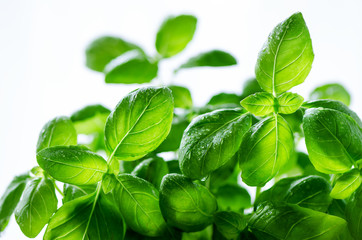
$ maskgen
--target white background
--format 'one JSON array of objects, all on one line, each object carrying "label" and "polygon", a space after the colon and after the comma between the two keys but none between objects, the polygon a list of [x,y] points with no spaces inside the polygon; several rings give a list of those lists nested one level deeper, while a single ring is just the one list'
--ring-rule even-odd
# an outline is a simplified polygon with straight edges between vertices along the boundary
[{"label": "white background", "polygon": [[[126,93],[138,86],[134,85],[105,85],[102,75],[85,68],[84,50],[87,44],[96,37],[106,34],[121,36],[142,46],[152,56],[155,52],[154,45],[155,35],[160,24],[167,15],[174,14],[189,13],[198,16],[198,28],[193,41],[184,52],[168,62],[161,65],[161,78],[164,83],[171,82],[171,70],[189,57],[199,52],[216,48],[229,51],[238,59],[239,63],[236,67],[213,69],[183,70],[172,82],[190,87],[196,105],[204,104],[212,95],[221,91],[240,92],[245,79],[253,76],[257,54],[273,27],[296,11],[302,12],[309,28],[313,42],[315,57],[312,70],[304,84],[293,89],[307,98],[310,90],[317,86],[331,81],[342,83],[352,94],[352,108],[362,117],[362,88],[362,33],[362,1],[334,1],[330,0],[290,1],[255,1],[228,0],[222,1],[164,1],[134,0],[130,1],[50,0],[0,0],[0,159],[0,195],[4,192],[7,185],[14,176],[30,169],[36,164],[35,147],[39,131],[48,120],[59,115],[68,115],[87,104],[102,103],[112,109]],[[2,236],[3,239],[26,239],[12,218],[7,230]]]}]

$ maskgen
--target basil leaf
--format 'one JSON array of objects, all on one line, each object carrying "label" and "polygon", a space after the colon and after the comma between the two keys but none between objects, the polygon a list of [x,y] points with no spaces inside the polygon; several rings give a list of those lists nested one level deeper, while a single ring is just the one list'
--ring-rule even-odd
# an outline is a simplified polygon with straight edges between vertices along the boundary
[{"label": "basil leaf", "polygon": [[324,173],[343,173],[347,171],[351,168],[353,162],[362,158],[362,133],[361,129],[353,119],[347,115],[338,111],[329,109],[308,109],[305,113],[303,121],[303,127],[305,135],[305,140],[310,159],[317,170]]},{"label": "basil leaf", "polygon": [[262,49],[259,54],[255,69],[256,77],[261,88],[275,96],[288,90],[297,85],[302,84],[310,71],[314,57],[311,40],[308,29],[301,13],[294,13],[291,17],[277,25],[270,34]]},{"label": "basil leaf", "polygon": [[182,174],[180,169],[179,166],[179,162],[176,158],[175,160],[171,160],[166,162],[169,170],[169,173],[175,173]]},{"label": "basil leaf", "polygon": [[188,15],[181,15],[177,16],[171,16],[164,21],[161,26],[157,34],[156,41],[155,45],[158,52],[165,58],[171,57],[182,51],[192,39],[196,28],[197,20],[194,16]]},{"label": "basil leaf", "polygon": [[237,60],[230,54],[226,52],[219,50],[212,50],[210,51],[201,53],[196,56],[191,58],[185,63],[180,66],[177,70],[188,68],[201,67],[219,67],[236,65],[237,64]]},{"label": "basil leaf", "polygon": [[218,209],[222,211],[228,211],[243,212],[243,210],[251,207],[251,198],[247,190],[237,184],[226,184],[219,187],[215,194],[215,196],[217,200],[218,205]]},{"label": "basil leaf", "polygon": [[340,217],[341,218],[346,219],[345,212],[346,206],[346,202],[344,200],[338,199],[333,199],[331,204],[330,205],[328,209],[328,214]]},{"label": "basil leaf", "polygon": [[289,159],[294,148],[293,134],[287,122],[279,115],[276,115],[269,117],[251,127],[244,137],[241,144],[239,154],[239,165],[242,171],[241,177],[246,184],[250,186],[263,186],[278,173],[281,168],[286,164]]},{"label": "basil leaf", "polygon": [[168,86],[168,87],[172,92],[172,93],[174,100],[174,107],[177,108],[182,108],[187,109],[192,107],[193,105],[193,103],[190,91],[185,87],[173,85]]},{"label": "basil leaf", "polygon": [[220,93],[216,95],[215,95],[211,98],[207,104],[208,105],[216,106],[220,105],[231,104],[235,104],[235,106],[239,106],[239,105],[241,98],[241,97],[236,94],[230,93]]},{"label": "basil leaf", "polygon": [[103,174],[107,172],[107,162],[100,156],[79,146],[71,146],[67,147],[61,146],[44,149],[37,154],[37,160],[39,165],[51,176],[55,179],[62,182],[78,185],[88,185],[96,183],[102,179]]},{"label": "basil leaf", "polygon": [[15,210],[15,217],[18,224],[22,232],[28,237],[33,238],[37,236],[45,225],[47,224],[50,218],[57,209],[57,203],[58,201],[55,194],[54,184],[52,180],[44,178],[36,178],[31,180],[26,187],[22,198]]},{"label": "basil leaf", "polygon": [[230,110],[224,110],[216,111],[202,115],[194,119],[185,131],[180,145],[179,158],[181,171],[184,175],[193,179],[200,179],[206,176],[226,163],[236,152],[239,149],[242,138],[245,132],[250,128],[251,122],[251,117],[249,114],[245,114],[241,111],[236,109]]},{"label": "basil leaf", "polygon": [[120,38],[112,36],[103,36],[98,38],[93,41],[87,46],[86,53],[86,66],[91,69],[97,71],[102,72],[107,64],[113,59],[128,51],[133,49],[137,49],[141,50],[139,47]]},{"label": "basil leaf", "polygon": [[10,184],[7,187],[5,192],[0,199],[0,233],[5,230],[7,226],[11,216],[13,214],[14,210],[18,204],[22,195],[27,182],[29,180],[30,176],[28,174],[24,174],[14,178]]},{"label": "basil leaf", "polygon": [[304,99],[303,97],[295,93],[285,92],[287,93],[284,93],[277,98],[278,104],[278,112],[284,114],[291,114],[297,111],[303,103]]},{"label": "basil leaf", "polygon": [[348,239],[349,234],[347,228],[347,224],[344,219],[309,209],[300,207],[296,205],[282,205],[278,206],[267,202],[258,207],[256,212],[249,221],[249,226],[257,238],[257,239],[270,240],[280,239],[291,240],[303,240],[308,239],[323,240]]},{"label": "basil leaf", "polygon": [[158,157],[153,157],[155,158],[149,158],[144,160],[138,165],[136,167],[133,171],[132,174],[145,180],[151,183],[158,189],[159,189],[163,176],[169,173],[167,164],[162,158]]},{"label": "basil leaf", "polygon": [[89,134],[103,132],[105,124],[107,118],[110,113],[110,110],[101,105],[97,104],[93,105],[89,105],[73,113],[70,118],[73,123],[76,130],[78,134]]},{"label": "basil leaf", "polygon": [[201,240],[208,240],[214,238],[214,235],[212,231],[213,230],[211,225],[200,231],[194,232],[183,232],[182,235],[182,240],[196,240],[194,239]]},{"label": "basil leaf", "polygon": [[263,92],[263,90],[261,89],[259,84],[256,78],[251,78],[244,82],[243,87],[242,96],[241,94],[241,99],[243,99],[252,94],[259,92]]},{"label": "basil leaf", "polygon": [[117,177],[117,186],[114,190],[115,199],[119,204],[118,206],[127,225],[129,227],[133,230],[141,234],[152,237],[160,236],[165,232],[167,227],[160,210],[158,191],[152,184],[142,179],[132,175],[126,174],[119,174]]},{"label": "basil leaf", "polygon": [[125,53],[114,59],[106,65],[104,70],[106,83],[115,83],[132,84],[136,83],[140,84],[149,82],[157,76],[158,67],[156,63],[151,63],[147,56],[142,52],[138,50],[133,50]]},{"label": "basil leaf", "polygon": [[240,234],[246,227],[247,226],[247,222],[245,218],[240,214],[235,212],[231,212],[223,211],[224,212],[219,212],[215,213],[214,218],[214,222],[218,231],[227,239],[237,239],[237,238]]},{"label": "basil leaf", "polygon": [[60,146],[77,145],[77,134],[72,122],[68,117],[57,117],[50,121],[45,124],[40,133],[37,144],[37,152],[38,152],[45,148],[56,146]]},{"label": "basil leaf", "polygon": [[355,112],[349,109],[346,105],[341,102],[332,100],[316,100],[314,101],[310,101],[303,104],[303,107],[308,108],[323,108],[336,110],[348,115],[348,116],[352,117],[361,128],[362,128],[362,122],[361,120]]},{"label": "basil leaf", "polygon": [[256,93],[249,96],[245,98],[240,102],[241,106],[253,114],[257,116],[262,116],[267,115],[275,111],[274,102],[274,96],[269,93],[263,92],[259,92],[261,93]]},{"label": "basil leaf", "polygon": [[350,105],[350,99],[351,99],[350,95],[346,89],[341,85],[337,83],[333,83],[335,84],[327,84],[320,86],[316,88],[311,92],[310,97],[311,100],[324,99],[334,100],[339,101],[343,103],[348,106]]},{"label": "basil leaf", "polygon": [[202,230],[213,222],[213,215],[217,209],[217,203],[215,198],[206,187],[192,182],[192,180],[179,174],[168,174],[163,179],[160,189],[160,206],[163,216],[169,225],[176,227],[186,232],[194,232]]},{"label": "basil leaf", "polygon": [[358,189],[362,182],[362,178],[359,169],[354,168],[347,172],[337,179],[336,183],[332,190],[331,194],[330,194],[332,198],[339,199],[344,199],[349,197],[354,191]]},{"label": "basil leaf", "polygon": [[238,182],[240,171],[239,167],[235,167],[238,161],[237,156],[237,152],[227,163],[211,173],[209,177],[210,177],[210,187],[212,190],[216,189],[216,191],[219,187],[228,183],[232,183],[233,184]]},{"label": "basil leaf", "polygon": [[132,92],[128,95],[117,105],[115,109],[108,118],[105,128],[105,141],[108,152],[113,156],[119,159],[129,161],[136,160],[155,150],[167,136],[171,127],[173,112],[173,103],[172,94],[169,89],[164,87],[160,88],[149,87],[139,89]]},{"label": "basil leaf", "polygon": [[102,180],[101,185],[102,183],[102,188],[104,193],[107,194],[111,192],[116,186],[117,185],[117,181],[114,175],[115,174],[104,174]]},{"label": "basil leaf", "polygon": [[304,114],[302,110],[300,109],[297,110],[297,111],[291,114],[280,114],[288,123],[291,128],[292,132],[304,137],[304,134],[302,129],[303,115]]},{"label": "basil leaf", "polygon": [[63,192],[64,196],[62,202],[63,200],[63,204],[70,201],[83,196],[88,195],[95,192],[96,190],[96,185],[87,185],[77,186],[68,184],[64,184],[63,188]]},{"label": "basil leaf", "polygon": [[297,152],[297,164],[301,169],[304,176],[313,175],[317,175],[322,177],[329,181],[330,180],[330,176],[328,174],[322,173],[316,170],[312,163],[311,163],[309,158],[307,154],[301,152]]},{"label": "basil leaf", "polygon": [[348,227],[351,234],[355,239],[359,239],[362,234],[362,187],[360,187],[352,196],[350,199],[347,203],[346,210],[345,215],[346,213],[346,219],[348,223]]}]

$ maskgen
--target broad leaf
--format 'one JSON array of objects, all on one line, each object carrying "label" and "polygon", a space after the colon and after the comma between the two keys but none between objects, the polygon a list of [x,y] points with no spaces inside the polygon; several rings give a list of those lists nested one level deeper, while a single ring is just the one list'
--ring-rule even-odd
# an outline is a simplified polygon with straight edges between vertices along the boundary
[{"label": "broad leaf", "polygon": [[186,88],[181,86],[171,85],[167,87],[172,91],[172,93],[174,100],[174,107],[177,108],[182,108],[187,109],[192,107],[193,105],[193,103],[190,91]]},{"label": "broad leaf", "polygon": [[22,195],[27,182],[29,180],[29,176],[28,174],[24,174],[14,178],[12,182],[7,186],[5,193],[1,196],[0,201],[0,232],[4,231],[4,230],[8,224],[10,218],[19,202]]},{"label": "broad leaf", "polygon": [[238,160],[237,158],[238,154],[236,153],[228,162],[216,170],[214,171],[209,175],[210,179],[210,189],[212,190],[216,190],[221,186],[226,184],[229,183],[233,184],[238,182],[240,171],[239,167],[237,166]]},{"label": "broad leaf", "polygon": [[57,117],[50,121],[45,124],[40,133],[37,144],[37,152],[41,151],[42,149],[54,146],[60,146],[77,145],[77,134],[73,124],[71,120],[67,117]]},{"label": "broad leaf", "polygon": [[332,202],[329,207],[327,212],[328,214],[340,217],[344,219],[346,219],[345,212],[346,206],[346,202],[344,200],[338,199],[333,199]]},{"label": "broad leaf", "polygon": [[254,125],[245,135],[241,144],[239,154],[239,164],[243,174],[241,176],[244,182],[250,186],[263,186],[276,175],[279,171],[288,161],[294,148],[293,134],[287,122],[279,115],[275,115],[265,119],[262,121]]},{"label": "broad leaf", "polygon": [[291,114],[297,111],[303,103],[304,99],[303,97],[295,93],[286,92],[277,98],[278,105],[277,107],[277,111],[282,114]]},{"label": "broad leaf", "polygon": [[236,65],[237,64],[237,60],[230,54],[226,52],[219,50],[212,50],[210,51],[201,53],[198,55],[189,59],[186,63],[182,64],[177,70],[181,69],[199,67],[219,67]]},{"label": "broad leaf", "polygon": [[273,112],[276,112],[275,104],[273,95],[269,93],[265,92],[259,92],[261,93],[256,93],[249,96],[245,98],[240,102],[241,106],[253,114],[257,116],[262,116],[267,115]]},{"label": "broad leaf", "polygon": [[251,198],[247,190],[237,184],[226,184],[219,187],[215,194],[215,196],[217,200],[218,205],[218,209],[224,211],[233,211],[241,213],[243,212],[243,210],[251,207]]},{"label": "broad leaf", "polygon": [[231,104],[235,104],[235,106],[239,106],[239,105],[241,98],[241,97],[236,94],[230,93],[220,93],[213,96],[212,97],[207,104],[208,105],[216,106],[221,105]]},{"label": "broad leaf", "polygon": [[352,236],[356,238],[354,239],[359,239],[362,235],[362,187],[360,187],[352,196],[350,200],[347,202],[346,211],[346,219],[348,223],[348,227]]},{"label": "broad leaf", "polygon": [[120,38],[112,36],[103,36],[98,38],[93,41],[87,46],[86,53],[86,66],[91,69],[97,71],[102,72],[107,64],[112,60],[117,57],[126,52],[133,49],[140,49],[139,47]]},{"label": "broad leaf", "polygon": [[89,105],[73,113],[70,118],[73,123],[76,130],[78,134],[89,134],[103,132],[105,124],[107,118],[110,113],[110,110],[101,105],[97,104],[95,105]]},{"label": "broad leaf", "polygon": [[167,227],[160,210],[159,201],[159,194],[156,188],[150,183],[138,177],[128,174],[121,174],[117,176],[117,186],[114,190],[114,194],[115,198],[119,204],[118,206],[127,225],[129,227],[133,230],[141,234],[152,237],[160,236],[165,232]]},{"label": "broad leaf", "polygon": [[77,186],[68,184],[64,184],[63,191],[64,196],[62,202],[63,200],[63,204],[70,201],[83,196],[88,195],[95,192],[96,190],[96,185],[89,185]]},{"label": "broad leaf", "polygon": [[102,180],[101,185],[102,183],[102,189],[105,194],[107,194],[111,192],[116,186],[117,184],[117,180],[114,174],[104,174]]},{"label": "broad leaf", "polygon": [[336,183],[332,190],[331,194],[331,198],[332,197],[336,199],[344,199],[349,197],[354,191],[358,189],[362,182],[362,179],[361,174],[359,169],[354,168],[347,172],[337,179]]},{"label": "broad leaf", "polygon": [[291,17],[277,25],[270,34],[262,49],[259,54],[255,69],[256,77],[260,86],[267,92],[271,93],[275,96],[288,90],[297,85],[302,84],[310,71],[314,57],[311,40],[308,29],[301,13],[294,13]]},{"label": "broad leaf", "polygon": [[217,212],[214,216],[214,222],[218,231],[227,239],[237,239],[237,238],[240,234],[246,227],[247,226],[247,222],[245,218],[240,214],[235,212],[230,212],[225,211],[221,212]]},{"label": "broad leaf", "polygon": [[197,20],[194,16],[188,15],[180,15],[176,17],[172,16],[166,19],[162,24],[157,34],[156,41],[155,45],[158,52],[162,57],[166,58],[171,57],[182,51],[192,39],[196,28]]},{"label": "broad leaf", "polygon": [[236,153],[240,146],[242,138],[245,132],[250,128],[251,122],[251,117],[249,114],[245,114],[240,110],[235,109],[231,110],[219,110],[206,114],[200,116],[194,119],[185,131],[180,145],[179,158],[181,171],[184,175],[193,179],[200,179],[206,176],[223,165]]},{"label": "broad leaf", "polygon": [[31,180],[26,187],[22,198],[15,210],[15,217],[18,224],[23,233],[28,237],[33,238],[37,236],[43,228],[48,222],[50,218],[57,209],[57,203],[58,201],[55,194],[55,190],[53,181],[49,179],[43,178],[36,178]]},{"label": "broad leaf", "polygon": [[347,228],[347,224],[344,219],[309,209],[300,207],[296,205],[275,205],[267,202],[258,207],[256,212],[249,221],[249,226],[258,239],[269,240],[307,240],[305,239],[323,240],[350,239]]},{"label": "broad leaf", "polygon": [[109,63],[106,66],[104,70],[106,83],[115,83],[132,84],[136,83],[140,84],[149,82],[157,76],[158,67],[156,63],[152,63],[144,53],[138,50],[134,50],[127,52],[114,59]]},{"label": "broad leaf", "polygon": [[203,229],[212,223],[213,219],[213,215],[217,209],[217,203],[215,198],[206,187],[193,182],[188,178],[178,174],[168,174],[163,179],[160,189],[160,206],[162,213],[168,224],[187,232],[195,232]]},{"label": "broad leaf", "polygon": [[59,146],[45,149],[41,151],[37,154],[37,160],[39,165],[51,176],[55,179],[62,182],[78,185],[88,185],[96,183],[102,179],[103,174],[107,172],[107,162],[100,156],[79,146],[71,146],[67,147]]},{"label": "broad leaf", "polygon": [[288,123],[294,133],[296,133],[300,136],[304,136],[304,134],[302,128],[303,117],[304,111],[303,113],[302,109],[298,109],[297,111],[291,114],[280,114]]},{"label": "broad leaf", "polygon": [[348,171],[354,162],[362,158],[362,133],[361,129],[351,117],[339,111],[328,109],[308,109],[305,113],[303,121],[303,127],[305,135],[305,140],[310,159],[317,170],[324,173],[343,173]]},{"label": "broad leaf", "polygon": [[339,101],[343,103],[348,106],[350,105],[350,101],[351,99],[350,95],[346,89],[341,85],[337,83],[333,83],[335,84],[327,84],[320,86],[316,88],[311,92],[310,97],[311,100],[324,99],[334,100]]},{"label": "broad leaf", "polygon": [[163,141],[167,136],[170,130],[173,116],[173,100],[171,91],[166,87],[159,88],[150,87],[146,88],[141,88],[132,92],[123,99],[116,107],[107,120],[105,131],[105,141],[108,152],[113,157],[123,160],[129,161],[136,160],[155,150]]}]

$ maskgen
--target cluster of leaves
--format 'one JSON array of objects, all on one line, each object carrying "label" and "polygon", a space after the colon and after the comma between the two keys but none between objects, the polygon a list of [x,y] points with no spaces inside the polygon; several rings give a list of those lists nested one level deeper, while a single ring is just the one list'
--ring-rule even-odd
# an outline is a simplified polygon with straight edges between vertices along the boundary
[{"label": "cluster of leaves", "polygon": [[[348,106],[350,99],[348,92],[339,84],[329,84],[317,88],[311,93],[310,100],[306,101],[300,95],[287,91],[305,80],[311,68],[314,56],[309,32],[301,13],[296,13],[275,27],[259,54],[256,66],[256,79],[249,80],[240,94],[222,93],[212,97],[205,107],[193,107],[190,91],[180,86],[158,87],[143,87],[129,93],[112,111],[100,105],[87,106],[68,117],[58,117],[48,122],[41,131],[37,145],[36,155],[39,166],[13,180],[0,200],[0,231],[4,230],[13,212],[22,232],[29,237],[36,237],[47,223],[44,239],[290,239],[362,239],[362,179],[361,175],[362,157],[362,121]],[[154,59],[149,58],[140,48],[119,38],[105,37],[97,39],[87,48],[87,67],[104,72],[107,83],[142,83],[151,81],[157,74],[157,65],[159,60],[173,56],[183,50],[192,38],[196,25],[196,17],[183,15],[167,19],[162,25],[157,35],[156,48],[160,55]],[[192,58],[178,69],[200,66],[227,66],[237,63],[231,55],[218,51],[211,51]],[[246,185],[258,187],[253,205],[247,190],[240,185],[241,179]],[[304,137],[308,153],[297,152],[297,145]],[[87,135],[92,141],[80,144],[78,135]],[[276,182],[270,189],[261,192],[261,187],[271,181]],[[172,152],[175,159],[163,160],[164,152]],[[58,209],[57,190],[62,196],[62,206]],[[61,191],[58,187],[60,183],[64,184]]]}]

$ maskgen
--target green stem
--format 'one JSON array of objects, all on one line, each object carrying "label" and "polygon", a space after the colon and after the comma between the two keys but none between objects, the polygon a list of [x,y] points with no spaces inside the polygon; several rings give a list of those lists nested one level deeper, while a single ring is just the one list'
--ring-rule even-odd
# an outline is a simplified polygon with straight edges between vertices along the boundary
[{"label": "green stem", "polygon": [[[255,200],[260,196],[261,191],[261,187],[256,187]],[[255,201],[254,200],[254,202],[255,202]]]},{"label": "green stem", "polygon": [[64,197],[64,195],[62,191],[60,190],[55,181],[54,180],[54,184],[55,188],[59,193],[60,194]]}]

